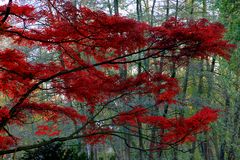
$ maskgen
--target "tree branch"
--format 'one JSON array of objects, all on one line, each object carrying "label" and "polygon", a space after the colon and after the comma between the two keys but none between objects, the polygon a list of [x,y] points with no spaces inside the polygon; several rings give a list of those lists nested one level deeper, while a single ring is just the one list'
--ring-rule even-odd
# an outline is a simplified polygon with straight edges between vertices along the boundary
[{"label": "tree branch", "polygon": [[2,24],[6,21],[10,13],[12,2],[12,0],[9,0],[8,4],[6,9],[5,16],[2,18],[1,23]]}]

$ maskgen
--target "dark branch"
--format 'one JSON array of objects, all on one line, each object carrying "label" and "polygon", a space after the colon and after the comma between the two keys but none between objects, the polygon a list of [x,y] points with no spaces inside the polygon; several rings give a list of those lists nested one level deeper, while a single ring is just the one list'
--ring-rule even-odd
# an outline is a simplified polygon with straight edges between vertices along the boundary
[{"label": "dark branch", "polygon": [[12,0],[9,0],[8,4],[6,9],[5,16],[2,18],[1,23],[2,24],[6,21],[10,13],[12,2]]}]

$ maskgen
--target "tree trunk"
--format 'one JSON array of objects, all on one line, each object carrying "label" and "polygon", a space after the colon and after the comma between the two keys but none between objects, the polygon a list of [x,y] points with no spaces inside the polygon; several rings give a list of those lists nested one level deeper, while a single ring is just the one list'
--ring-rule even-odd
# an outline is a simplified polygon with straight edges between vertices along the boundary
[{"label": "tree trunk", "polygon": [[192,144],[192,148],[191,148],[190,152],[191,156],[190,154],[190,160],[194,160],[196,158],[194,156],[196,148],[196,142],[195,140]]},{"label": "tree trunk", "polygon": [[[204,150],[204,156],[205,160],[212,160],[213,158],[213,153],[211,147],[209,138],[209,134],[208,132],[204,132],[205,142],[203,146]],[[211,95],[213,83],[213,78],[215,63],[215,57],[213,57],[213,58],[209,74],[211,75],[207,76],[208,80],[209,78],[209,87],[207,92],[208,98],[212,99],[211,98],[210,95]],[[203,0],[202,2],[203,8],[202,12],[202,16],[204,19],[207,15],[207,9],[206,0]],[[203,81],[203,63],[202,61],[201,67],[201,71],[200,76],[201,74],[200,80]],[[200,92],[203,92],[203,88],[198,88],[202,91]],[[207,63],[208,65],[208,62]]]},{"label": "tree trunk", "polygon": [[94,146],[93,147],[94,160],[98,160],[98,149],[97,151],[98,147],[97,149],[98,145],[96,145]]},{"label": "tree trunk", "polygon": [[[190,156],[190,160],[194,160],[194,156],[196,148],[196,142],[194,142],[193,141],[192,146],[190,153],[191,153]],[[191,4],[190,15],[191,20],[193,18],[194,8],[194,0],[191,0],[190,6]]]},{"label": "tree trunk", "polygon": [[190,61],[188,60],[185,74],[182,86],[183,90],[182,88],[182,100],[185,101],[187,93],[188,83],[189,77],[190,65]]},{"label": "tree trunk", "polygon": [[220,147],[219,160],[225,160],[225,151],[226,141],[224,140]]},{"label": "tree trunk", "polygon": [[138,21],[142,21],[142,9],[141,0],[136,0],[136,5],[137,15],[137,19]]},{"label": "tree trunk", "polygon": [[153,0],[152,9],[151,10],[151,14],[150,23],[152,27],[153,25],[154,21],[153,23],[154,19],[154,12],[156,1],[157,0]]},{"label": "tree trunk", "polygon": [[[126,67],[123,63],[123,65],[120,65],[119,70],[120,78],[124,80],[125,79],[127,78],[127,65]],[[130,160],[131,158],[131,151],[129,147],[125,145],[124,148],[125,146],[124,151],[125,153],[122,155],[124,156],[126,160]],[[123,132],[127,134],[123,135],[125,136],[126,142],[127,143],[130,145],[131,145],[131,139],[129,133],[128,135],[129,130],[124,128]],[[115,15],[119,15],[119,2],[118,0],[114,0],[114,13]]]},{"label": "tree trunk", "polygon": [[110,0],[108,0],[107,4],[109,12],[109,13],[112,17],[112,11],[113,13],[112,8],[112,4],[111,6]]},{"label": "tree trunk", "polygon": [[118,0],[114,0],[114,11],[115,15],[119,15],[119,4]]},{"label": "tree trunk", "polygon": [[169,0],[167,0],[166,3],[166,20],[168,20],[169,16],[170,4]]}]

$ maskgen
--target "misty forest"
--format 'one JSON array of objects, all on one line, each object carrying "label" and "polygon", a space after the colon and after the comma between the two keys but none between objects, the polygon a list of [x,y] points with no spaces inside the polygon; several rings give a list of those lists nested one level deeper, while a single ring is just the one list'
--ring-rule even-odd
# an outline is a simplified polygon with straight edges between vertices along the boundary
[{"label": "misty forest", "polygon": [[1,0],[0,5],[0,160],[240,160],[240,155],[240,4],[240,0],[30,0]]}]

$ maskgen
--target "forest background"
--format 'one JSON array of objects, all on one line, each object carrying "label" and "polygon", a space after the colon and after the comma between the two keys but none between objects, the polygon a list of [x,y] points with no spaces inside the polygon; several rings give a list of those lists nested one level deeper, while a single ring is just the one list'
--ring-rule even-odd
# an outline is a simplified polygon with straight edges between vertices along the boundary
[{"label": "forest background", "polygon": [[[240,159],[240,80],[240,51],[238,46],[240,41],[240,0],[135,0],[78,0],[73,0],[72,2],[76,7],[85,6],[95,11],[99,10],[103,11],[109,15],[119,15],[134,19],[138,21],[145,22],[153,26],[159,25],[171,17],[193,19],[205,18],[212,22],[220,22],[226,27],[225,39],[237,46],[231,53],[231,57],[229,61],[219,57],[213,56],[202,60],[190,59],[185,67],[170,71],[179,81],[181,89],[180,93],[176,98],[186,107],[172,106],[169,112],[165,113],[163,109],[158,113],[167,117],[176,114],[182,114],[187,117],[201,109],[201,106],[208,106],[220,110],[218,120],[210,125],[210,130],[197,136],[196,141],[178,145],[163,151],[150,153],[140,150],[127,147],[125,142],[114,138],[106,143],[102,144],[89,145],[83,144],[81,140],[66,143],[65,146],[81,149],[80,153],[86,153],[86,156],[94,160],[103,159],[135,160],[142,159],[147,159],[154,157],[159,159],[188,160],[226,160],[236,160]],[[121,71],[124,76],[130,76],[139,73],[148,67],[148,62],[137,62]],[[24,135],[24,144],[29,144],[32,140],[37,141],[38,138],[30,136],[35,133],[34,126],[29,125],[28,129],[24,128],[19,134]],[[47,52],[42,51],[40,58],[30,57],[36,61],[41,62],[47,61],[51,58]],[[54,99],[59,100],[59,98],[46,92],[38,95],[40,99]],[[144,147],[144,144],[140,144],[139,139],[135,139],[130,142],[135,146]],[[1,46],[9,46],[8,40],[1,38]],[[21,157],[21,153],[7,155],[13,157]],[[71,106],[77,108],[82,105],[72,102]],[[27,4],[30,2],[22,0],[21,4]],[[26,52],[31,52],[31,48],[25,48]],[[3,97],[0,103],[4,103],[6,97]],[[62,132],[67,132],[69,128],[65,128]]]}]

